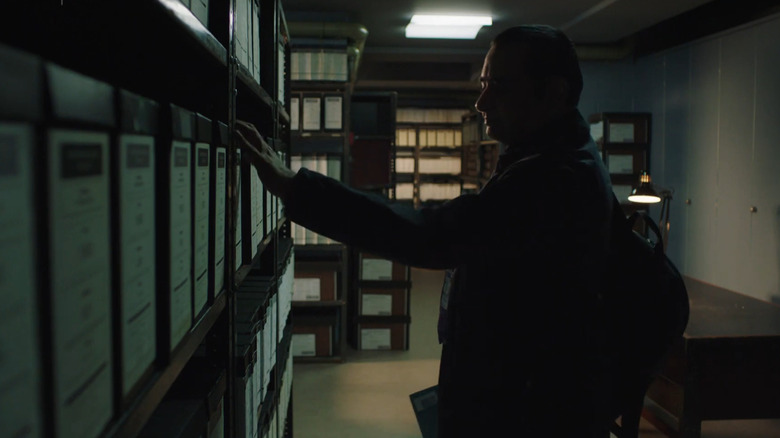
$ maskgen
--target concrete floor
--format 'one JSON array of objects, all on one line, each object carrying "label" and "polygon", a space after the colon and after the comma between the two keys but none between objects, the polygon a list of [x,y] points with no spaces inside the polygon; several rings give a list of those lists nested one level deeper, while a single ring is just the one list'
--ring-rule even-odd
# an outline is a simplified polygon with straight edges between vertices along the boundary
[{"label": "concrete floor", "polygon": [[[439,271],[412,269],[410,347],[408,351],[358,351],[348,348],[344,363],[326,364],[295,363],[293,370],[293,430],[295,438],[422,438],[408,395],[435,384],[437,380],[440,349],[436,336],[436,324],[439,296],[443,273]],[[780,420],[752,420],[748,421],[711,421],[702,423],[702,438],[780,438]],[[639,438],[660,438],[666,436],[643,420]]]}]

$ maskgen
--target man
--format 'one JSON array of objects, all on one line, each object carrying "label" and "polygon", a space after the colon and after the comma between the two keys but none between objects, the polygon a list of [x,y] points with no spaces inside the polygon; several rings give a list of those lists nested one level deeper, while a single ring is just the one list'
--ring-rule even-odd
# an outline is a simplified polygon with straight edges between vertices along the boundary
[{"label": "man", "polygon": [[478,194],[463,195],[436,207],[416,210],[352,190],[335,181],[304,169],[295,174],[282,164],[250,124],[239,123],[238,133],[267,188],[282,198],[288,218],[325,236],[418,268],[448,269],[440,309],[440,339],[443,344],[439,381],[439,436],[606,437],[609,421],[609,363],[601,354],[603,342],[594,322],[611,216],[611,189],[608,176],[589,133],[589,128],[576,108],[583,83],[575,50],[565,34],[546,26],[520,26],[506,30],[494,40],[486,56],[481,76],[482,92],[475,106],[483,115],[489,136],[508,146],[492,178]]}]

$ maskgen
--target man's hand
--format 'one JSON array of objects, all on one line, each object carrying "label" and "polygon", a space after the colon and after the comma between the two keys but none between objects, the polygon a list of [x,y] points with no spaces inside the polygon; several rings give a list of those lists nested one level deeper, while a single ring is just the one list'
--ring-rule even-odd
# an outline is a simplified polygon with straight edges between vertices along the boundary
[{"label": "man's hand", "polygon": [[284,202],[287,198],[292,178],[295,176],[295,172],[288,168],[271,147],[266,143],[253,125],[244,121],[236,120],[236,132],[239,145],[243,151],[242,157],[248,160],[257,169],[259,177],[268,190]]}]

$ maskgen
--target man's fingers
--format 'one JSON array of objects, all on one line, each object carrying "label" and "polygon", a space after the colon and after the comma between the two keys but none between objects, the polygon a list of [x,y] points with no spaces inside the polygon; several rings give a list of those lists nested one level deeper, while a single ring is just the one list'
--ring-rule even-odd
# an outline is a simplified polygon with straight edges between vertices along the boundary
[{"label": "man's fingers", "polygon": [[237,131],[245,135],[245,138],[249,140],[255,141],[259,144],[263,144],[264,140],[257,130],[253,124],[239,120],[236,120],[236,125]]}]

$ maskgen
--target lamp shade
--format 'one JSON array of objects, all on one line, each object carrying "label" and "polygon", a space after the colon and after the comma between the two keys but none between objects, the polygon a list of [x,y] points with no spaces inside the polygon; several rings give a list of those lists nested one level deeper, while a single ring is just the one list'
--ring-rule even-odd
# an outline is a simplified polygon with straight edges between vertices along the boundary
[{"label": "lamp shade", "polygon": [[628,200],[632,202],[649,204],[650,203],[657,203],[661,201],[661,198],[652,186],[650,175],[643,171],[640,177],[640,185],[632,191],[631,195],[629,195]]}]

